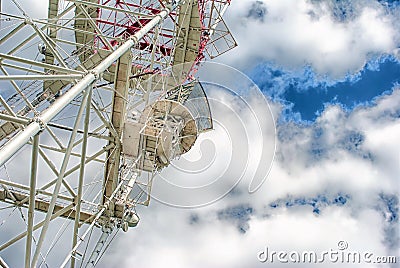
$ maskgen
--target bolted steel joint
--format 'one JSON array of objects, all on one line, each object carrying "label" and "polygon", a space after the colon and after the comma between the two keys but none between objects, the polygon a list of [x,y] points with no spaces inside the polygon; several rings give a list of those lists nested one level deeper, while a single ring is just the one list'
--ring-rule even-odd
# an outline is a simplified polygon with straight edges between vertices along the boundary
[{"label": "bolted steel joint", "polygon": [[97,73],[94,69],[87,71],[86,75],[91,74],[95,77],[96,81],[97,80],[101,78],[101,74]]},{"label": "bolted steel joint", "polygon": [[33,22],[31,18],[27,17],[26,17],[24,21],[26,25],[33,25]]},{"label": "bolted steel joint", "polygon": [[37,116],[35,116],[30,122],[30,123],[34,122],[39,124],[40,128],[40,131],[38,132],[41,132],[45,130],[47,126],[47,124],[41,120],[41,118]]},{"label": "bolted steel joint", "polygon": [[134,44],[137,44],[139,40],[138,37],[134,36],[136,35],[132,35],[128,38],[134,42]]}]

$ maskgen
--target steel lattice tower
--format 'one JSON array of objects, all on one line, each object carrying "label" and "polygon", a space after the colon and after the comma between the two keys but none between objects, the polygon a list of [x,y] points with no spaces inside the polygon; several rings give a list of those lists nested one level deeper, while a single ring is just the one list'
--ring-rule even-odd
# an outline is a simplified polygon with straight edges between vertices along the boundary
[{"label": "steel lattice tower", "polygon": [[[57,266],[95,266],[106,249],[113,233],[120,229],[124,231],[137,225],[139,218],[136,212],[136,205],[149,205],[152,181],[155,175],[176,157],[189,151],[201,133],[213,127],[207,98],[201,85],[194,77],[203,60],[216,57],[235,47],[236,43],[222,18],[231,0],[48,0],[47,18],[37,18],[30,13],[29,1],[12,0],[2,6],[0,20],[0,201],[8,203],[6,208],[19,211],[27,228],[6,241],[0,241],[0,255],[21,240],[25,241],[25,268],[46,264],[46,255],[42,251],[47,243],[50,224],[60,218],[72,224],[72,246],[65,259],[61,259]],[[94,229],[101,231],[96,241],[91,235]],[[43,215],[40,221],[34,221],[39,214]],[[189,105],[195,98],[197,105]]]}]

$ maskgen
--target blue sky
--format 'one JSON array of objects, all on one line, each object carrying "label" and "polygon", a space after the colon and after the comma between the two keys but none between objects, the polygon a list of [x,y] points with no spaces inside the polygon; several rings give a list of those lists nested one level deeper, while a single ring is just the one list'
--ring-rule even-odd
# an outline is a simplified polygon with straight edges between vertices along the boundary
[{"label": "blue sky", "polygon": [[345,110],[350,111],[356,107],[363,106],[373,105],[375,98],[385,94],[390,94],[395,86],[400,83],[400,62],[393,57],[388,56],[378,60],[374,60],[366,64],[364,68],[356,74],[349,75],[342,79],[336,81],[328,78],[323,79],[319,79],[315,73],[309,68],[305,68],[300,71],[287,71],[276,67],[267,63],[262,63],[250,72],[250,76],[257,84],[264,93],[273,100],[281,102],[285,105],[285,111],[283,112],[281,120],[285,121],[294,120],[298,122],[305,121],[311,122],[315,120],[319,114],[323,111],[325,106],[331,104],[340,104]]}]

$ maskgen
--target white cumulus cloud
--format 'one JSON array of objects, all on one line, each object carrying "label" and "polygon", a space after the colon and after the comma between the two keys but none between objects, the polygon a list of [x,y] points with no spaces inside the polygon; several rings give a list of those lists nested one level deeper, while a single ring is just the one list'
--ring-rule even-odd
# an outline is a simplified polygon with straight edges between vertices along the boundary
[{"label": "white cumulus cloud", "polygon": [[[234,57],[230,54],[225,55],[223,60],[241,68],[249,68],[262,60],[269,61],[290,68],[297,68],[309,65],[322,75],[328,75],[335,78],[361,70],[369,59],[386,54],[393,54],[400,43],[400,34],[397,16],[375,1],[343,1],[339,3],[335,1],[283,0],[276,1],[272,0],[247,1],[233,1],[231,7],[227,13],[227,20],[230,27],[239,44]],[[334,5],[341,5],[340,8]]]},{"label": "white cumulus cloud", "polygon": [[[141,210],[142,220],[139,226],[116,241],[109,252],[100,263],[100,267],[156,267],[163,265],[178,267],[263,267],[269,264],[257,261],[257,254],[266,248],[276,251],[314,251],[318,254],[331,249],[336,250],[338,241],[346,241],[350,250],[356,252],[370,252],[377,256],[398,255],[398,186],[400,144],[398,139],[400,132],[399,108],[400,90],[396,88],[392,94],[379,98],[374,106],[361,108],[349,113],[334,105],[327,107],[314,124],[306,126],[289,123],[278,127],[279,142],[277,156],[268,180],[256,194],[247,194],[247,183],[242,183],[228,196],[212,205],[197,209],[185,210],[173,208],[154,202],[146,210]],[[364,264],[363,267],[396,267],[388,265]],[[344,263],[339,267],[356,267],[360,264]],[[337,267],[328,261],[322,267]],[[295,267],[309,267],[309,264],[300,264]],[[285,267],[275,261],[274,267]],[[333,201],[339,197],[343,202]],[[272,110],[276,110],[278,106],[274,104]]]}]

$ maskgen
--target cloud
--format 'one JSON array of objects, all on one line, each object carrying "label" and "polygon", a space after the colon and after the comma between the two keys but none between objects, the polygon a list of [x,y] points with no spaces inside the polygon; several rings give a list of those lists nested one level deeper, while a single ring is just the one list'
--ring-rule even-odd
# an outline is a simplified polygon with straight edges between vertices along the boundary
[{"label": "cloud", "polygon": [[23,16],[22,10],[28,16],[36,19],[41,18],[39,19],[47,18],[48,8],[48,1],[44,0],[19,0],[17,1],[16,1],[22,9],[21,11],[12,1],[4,1],[0,4],[2,4],[3,13],[4,12],[8,14],[13,14],[21,16]]},{"label": "cloud", "polygon": [[394,50],[400,45],[400,36],[397,9],[395,7],[389,8],[375,1],[333,1],[282,0],[278,1],[233,1],[227,15],[227,22],[239,44],[234,57],[228,54],[223,57],[223,61],[238,67],[245,68],[255,67],[253,62],[268,61],[290,69],[297,69],[309,65],[321,76],[327,75],[336,78],[361,70],[368,60],[387,54],[394,54]]},{"label": "cloud", "polygon": [[[99,267],[157,267],[161,265],[171,265],[176,267],[263,267],[268,264],[257,261],[257,253],[267,247],[271,250],[298,251],[314,250],[320,254],[323,250],[337,249],[337,243],[342,240],[347,242],[351,251],[372,252],[375,256],[398,255],[399,236],[398,225],[399,202],[398,197],[399,152],[400,146],[398,139],[400,132],[399,110],[400,89],[395,89],[392,94],[380,97],[373,106],[358,108],[351,112],[344,111],[339,105],[329,105],[312,125],[304,125],[291,122],[278,125],[278,153],[269,178],[259,191],[251,195],[247,193],[246,183],[241,183],[224,199],[203,208],[182,210],[165,206],[153,201],[148,209],[140,210],[142,220],[138,227],[118,239],[101,262]],[[358,265],[343,263],[340,267],[354,267]],[[272,110],[279,109],[279,104],[274,103]],[[373,264],[362,264],[366,267],[378,267]],[[336,267],[326,262],[323,267]],[[388,264],[379,267],[395,267]],[[295,267],[310,267],[300,264]],[[275,262],[274,267],[282,267]]]}]

